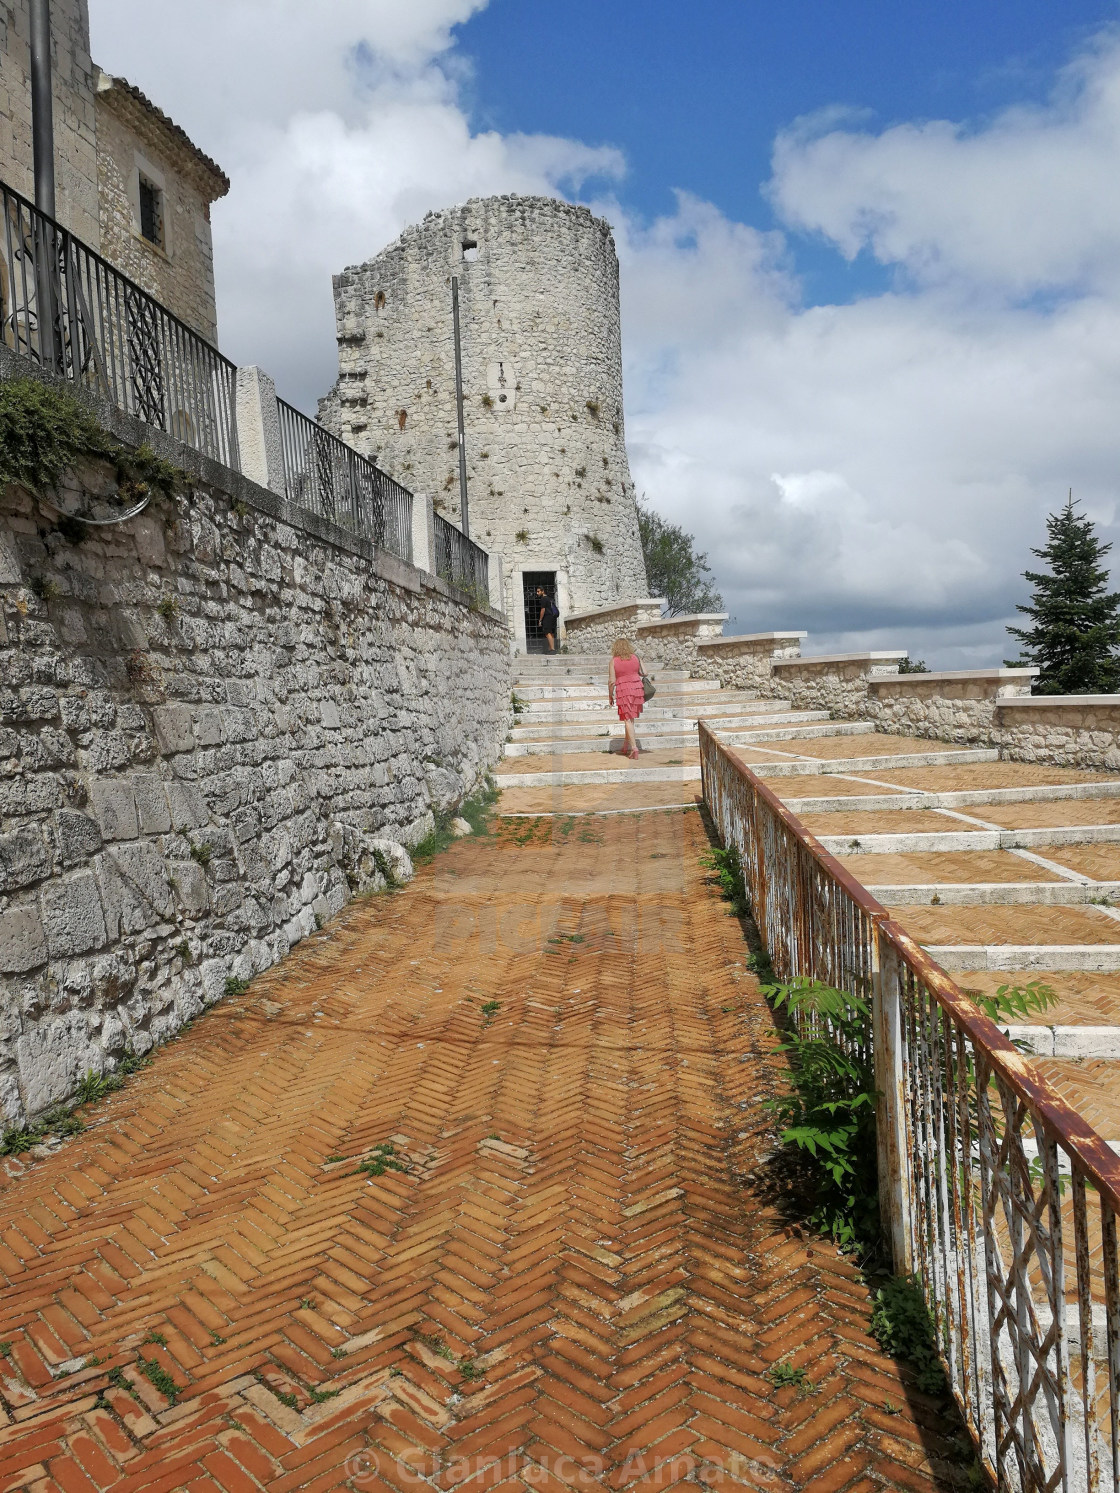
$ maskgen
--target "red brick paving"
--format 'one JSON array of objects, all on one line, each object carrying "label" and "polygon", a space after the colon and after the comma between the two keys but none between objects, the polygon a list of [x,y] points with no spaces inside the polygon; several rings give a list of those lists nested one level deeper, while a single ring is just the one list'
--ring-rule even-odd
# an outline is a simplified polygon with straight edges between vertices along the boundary
[{"label": "red brick paving", "polygon": [[[13,1173],[0,1193],[0,1339],[12,1344],[0,1368],[0,1490],[359,1489],[665,1489],[685,1480],[720,1488],[812,1491],[963,1486],[939,1412],[868,1337],[868,1292],[850,1261],[789,1223],[757,1193],[750,1173],[773,1144],[759,1103],[779,1078],[769,1014],[745,965],[743,935],[698,865],[706,842],[700,814],[663,812],[600,820],[503,822],[494,838],[460,843],[404,892],[356,904],[242,997],[212,1009],[118,1094],[89,1113],[89,1131]],[[786,1357],[806,1368],[813,1391],[771,1388],[765,1370]],[[388,1141],[406,1170],[355,1174],[355,1164]],[[179,1386],[173,1405],[140,1369],[144,1362]]]}]

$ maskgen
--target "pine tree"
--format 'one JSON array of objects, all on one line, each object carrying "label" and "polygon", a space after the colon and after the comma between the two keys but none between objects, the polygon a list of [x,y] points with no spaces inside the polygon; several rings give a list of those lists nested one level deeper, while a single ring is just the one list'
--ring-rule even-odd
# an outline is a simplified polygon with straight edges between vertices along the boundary
[{"label": "pine tree", "polygon": [[1120,594],[1106,591],[1110,573],[1102,562],[1113,546],[1100,542],[1089,519],[1076,513],[1071,491],[1065,507],[1047,518],[1047,544],[1031,552],[1048,564],[1050,573],[1023,572],[1034,589],[1031,605],[1018,605],[1016,609],[1032,619],[1033,627],[1007,629],[1022,643],[1025,658],[1016,662],[1038,665],[1042,670],[1034,689],[1041,694],[1114,693],[1120,684]]}]

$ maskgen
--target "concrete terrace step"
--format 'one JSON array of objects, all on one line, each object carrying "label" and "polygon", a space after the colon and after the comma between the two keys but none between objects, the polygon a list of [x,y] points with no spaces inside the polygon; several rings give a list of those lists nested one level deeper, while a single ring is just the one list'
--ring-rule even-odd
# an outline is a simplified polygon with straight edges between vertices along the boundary
[{"label": "concrete terrace step", "polygon": [[[534,741],[506,743],[503,750],[505,758],[574,754],[585,754],[589,752],[611,753],[612,749],[617,751],[624,737],[621,731],[617,733],[603,733],[595,738],[563,739],[538,742]],[[657,749],[696,748],[696,732],[688,734],[666,734],[654,735],[644,730],[639,733],[639,743],[647,749],[655,745]]]},{"label": "concrete terrace step", "polygon": [[[839,771],[849,774],[887,767],[896,768],[999,760],[995,750],[977,749],[972,751],[908,754],[871,758],[807,759],[777,762],[751,762],[750,766],[759,776],[772,777],[829,774]],[[500,787],[526,787],[573,786],[632,781],[693,781],[701,778],[699,763],[645,768],[635,764],[626,768],[523,773],[497,771]],[[836,838],[844,847],[839,853],[848,854],[852,837]],[[1120,826],[1107,826],[1116,836],[1120,839]],[[1014,831],[1019,835],[1041,833],[1037,831]],[[984,844],[982,848],[999,848]]]},{"label": "concrete terrace step", "polygon": [[[614,712],[580,721],[516,725],[511,732],[514,742],[533,742],[622,735],[625,727]],[[790,712],[768,714],[749,712],[736,713],[721,718],[720,730],[731,729],[734,723],[758,724],[759,729],[768,724],[802,724],[827,720],[827,713],[822,711]],[[642,715],[639,725],[639,734],[654,736],[666,733],[695,729],[697,718],[666,713],[657,717],[648,708]]]},{"label": "concrete terrace step", "polygon": [[819,842],[833,855],[903,854],[941,852],[983,851],[1092,843],[1120,843],[1120,824],[1105,824],[1026,829],[849,835],[817,835]]},{"label": "concrete terrace step", "polygon": [[1102,882],[1080,881],[976,883],[926,883],[867,885],[865,890],[886,906],[910,906],[933,903],[935,898],[938,905],[967,907],[1005,905],[1068,906],[1087,905],[1103,899],[1120,900],[1120,881]]},{"label": "concrete terrace step", "polygon": [[1050,945],[934,945],[922,945],[931,957],[949,973],[992,971],[1024,971],[1035,970],[1110,973],[1120,971],[1120,944]]},{"label": "concrete terrace step", "polygon": [[977,748],[948,751],[845,758],[826,758],[800,757],[778,761],[750,761],[748,765],[758,776],[770,778],[841,773],[847,776],[865,772],[910,767],[951,766],[998,761],[998,752],[994,749]]},{"label": "concrete terrace step", "polygon": [[1120,780],[1021,787],[933,792],[907,789],[901,786],[894,794],[805,798],[790,801],[789,807],[797,814],[839,812],[883,812],[962,808],[975,806],[1033,802],[1120,797]]},{"label": "concrete terrace step", "polygon": [[[607,688],[605,682],[559,683],[524,683],[519,681],[514,684],[513,689],[520,699],[535,700],[563,698],[582,699],[607,698]],[[715,696],[721,693],[718,686],[709,681],[684,678],[666,681],[658,677],[656,681],[658,694],[664,693],[675,696]]]}]

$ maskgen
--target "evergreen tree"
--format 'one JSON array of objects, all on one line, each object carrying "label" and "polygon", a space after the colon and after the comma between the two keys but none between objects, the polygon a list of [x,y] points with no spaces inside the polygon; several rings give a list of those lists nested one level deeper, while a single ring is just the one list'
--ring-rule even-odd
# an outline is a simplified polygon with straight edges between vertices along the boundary
[{"label": "evergreen tree", "polygon": [[720,611],[723,605],[722,597],[715,587],[706,554],[694,551],[694,538],[680,527],[669,523],[653,511],[639,506],[638,513],[640,535],[650,595],[666,597],[670,615]]},{"label": "evergreen tree", "polygon": [[1047,518],[1047,545],[1031,551],[1049,565],[1049,573],[1023,572],[1034,589],[1032,604],[1016,606],[1034,623],[1031,627],[1007,629],[1022,644],[1025,658],[1007,663],[1032,664],[1042,668],[1034,689],[1041,694],[1114,693],[1120,684],[1120,594],[1106,591],[1110,573],[1102,562],[1113,546],[1100,542],[1089,519],[1076,513],[1071,491],[1065,507]]}]

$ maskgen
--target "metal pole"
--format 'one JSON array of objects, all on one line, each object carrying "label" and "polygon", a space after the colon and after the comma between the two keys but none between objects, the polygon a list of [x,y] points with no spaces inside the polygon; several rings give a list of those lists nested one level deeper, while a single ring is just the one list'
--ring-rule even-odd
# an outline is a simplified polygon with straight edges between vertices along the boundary
[{"label": "metal pole", "polygon": [[51,44],[50,0],[31,0],[30,15],[33,150],[35,201],[38,209],[51,218],[55,217],[55,187]]},{"label": "metal pole", "polygon": [[458,276],[451,278],[454,336],[455,377],[456,391],[461,521],[461,532],[469,538],[469,525],[463,391],[458,284]]}]

